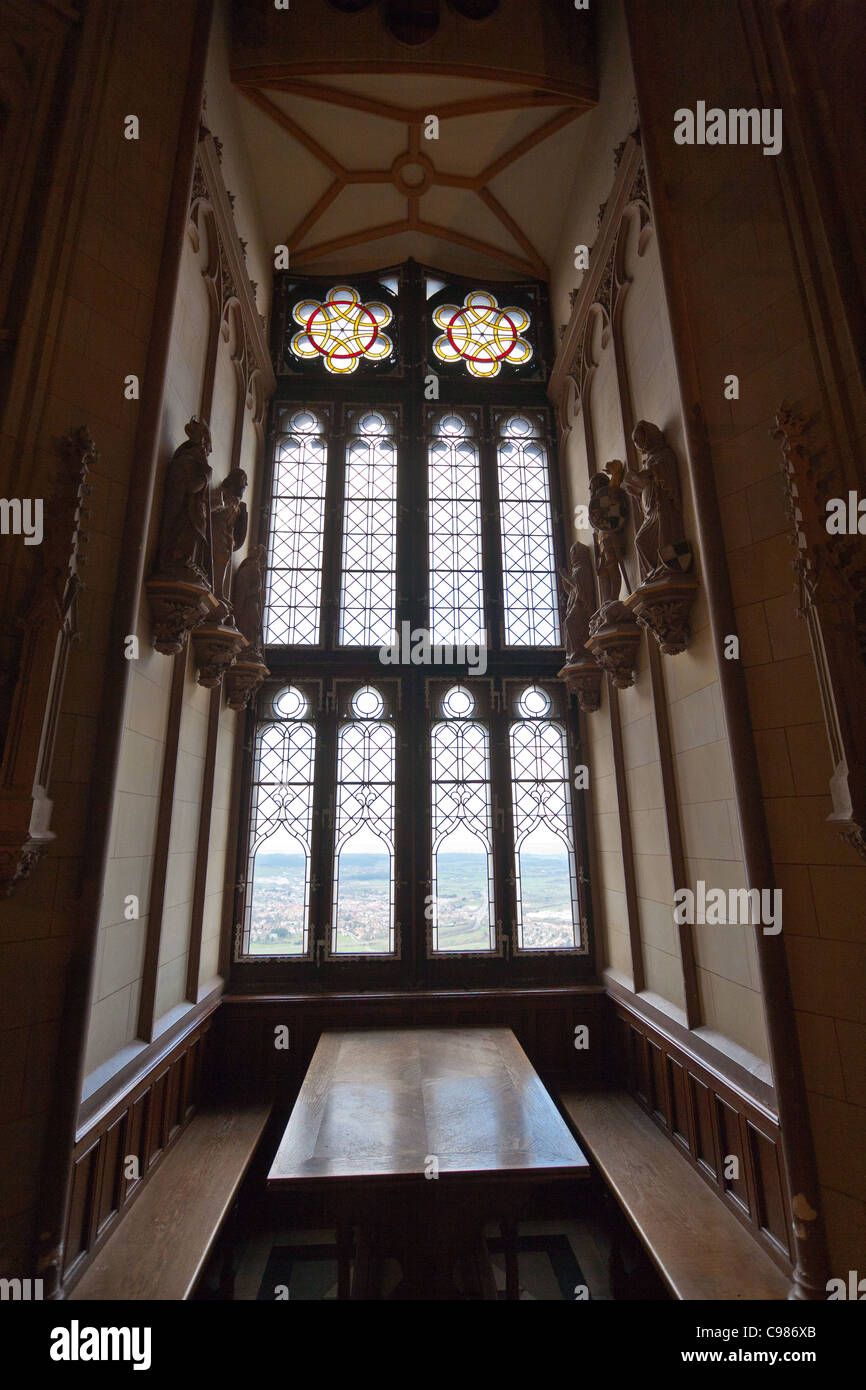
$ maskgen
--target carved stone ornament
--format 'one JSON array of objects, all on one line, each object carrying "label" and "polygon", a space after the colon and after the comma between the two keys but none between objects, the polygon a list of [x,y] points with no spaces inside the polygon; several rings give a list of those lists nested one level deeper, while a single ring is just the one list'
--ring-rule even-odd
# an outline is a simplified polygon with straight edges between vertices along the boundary
[{"label": "carved stone ornament", "polygon": [[640,587],[625,600],[625,605],[640,625],[652,634],[664,655],[676,655],[686,650],[690,640],[689,618],[698,585],[694,576],[684,575],[679,579],[661,580]]},{"label": "carved stone ornament", "polygon": [[601,682],[602,672],[586,649],[591,617],[596,608],[596,594],[592,553],[590,547],[578,541],[572,544],[569,557],[570,568],[568,573],[561,571],[560,578],[567,597],[567,604],[563,627],[566,651],[566,666],[557,674],[577,698],[583,712],[595,712],[600,706]]},{"label": "carved stone ornament", "polygon": [[[866,722],[861,708],[866,682],[866,541],[859,531],[856,490],[852,492],[832,449],[808,439],[814,420],[781,404],[771,433],[781,440],[784,474],[795,558],[792,562],[798,587],[800,612],[807,624],[828,737],[833,773],[828,784],[833,808],[827,821],[862,858],[866,859]],[[848,526],[835,534],[828,530],[829,504],[836,499],[848,515]]]},{"label": "carved stone ornament", "polygon": [[596,596],[591,548],[579,541],[573,543],[570,550],[570,569],[568,573],[561,571],[560,578],[567,597],[564,631],[567,662],[576,661],[583,652],[589,632],[589,621],[596,608]]},{"label": "carved stone ornament", "polygon": [[78,570],[86,561],[82,553],[87,538],[80,524],[90,514],[83,500],[92,492],[87,480],[90,467],[99,461],[94,442],[86,427],[79,428],[60,440],[60,470],[51,496],[44,501],[43,539],[39,555],[39,572],[22,625],[23,637],[0,771],[0,879],[10,896],[18,882],[30,876],[56,837],[51,829],[53,805],[50,795],[56,735],[70,651],[78,639],[78,598],[83,587]]},{"label": "carved stone ornament", "polygon": [[235,576],[232,595],[236,626],[249,644],[226,673],[225,680],[228,706],[236,711],[245,708],[270,673],[263,659],[263,637],[264,587],[266,568],[266,548],[257,545],[240,565]]},{"label": "carved stone ornament", "polygon": [[605,464],[605,471],[590,478],[589,519],[595,533],[596,561],[600,606],[590,619],[586,648],[593,658],[610,676],[615,686],[625,689],[633,684],[637,653],[641,638],[635,619],[620,599],[625,541],[625,529],[629,514],[628,499],[621,485],[624,466],[620,459]]},{"label": "carved stone ornament", "polygon": [[570,662],[558,672],[558,677],[564,681],[570,692],[576,696],[580,709],[586,713],[596,712],[600,708],[601,700],[602,668],[590,654],[585,652],[582,660]]},{"label": "carved stone ornament", "polygon": [[214,594],[220,604],[219,621],[235,626],[229,597],[229,584],[232,554],[243,544],[246,537],[248,522],[247,508],[242,498],[248,482],[246,473],[241,468],[234,468],[212,493],[210,501],[214,586]]},{"label": "carved stone ornament", "polygon": [[213,689],[221,683],[223,675],[248,644],[235,626],[212,621],[200,625],[192,631],[192,638],[195,660],[198,667],[197,682],[207,689]]},{"label": "carved stone ornament", "polygon": [[237,628],[228,594],[228,588],[232,554],[245,539],[248,521],[246,504],[241,499],[247,485],[247,475],[242,469],[236,468],[209,494],[211,547],[213,560],[214,597],[218,606],[215,612],[194,629],[192,640],[198,671],[197,682],[208,689],[215,688],[221,682],[223,674],[249,643]]},{"label": "carved stone ornament", "polygon": [[689,617],[698,585],[692,573],[693,555],[691,546],[684,536],[677,460],[660,429],[649,421],[639,421],[634,428],[632,438],[641,461],[640,468],[627,468],[623,481],[624,490],[639,501],[643,519],[634,538],[641,583],[626,601],[627,607],[641,625],[651,632],[664,655],[676,655],[685,650],[690,640]]},{"label": "carved stone ornament", "polygon": [[211,468],[208,459],[211,449],[210,433],[206,424],[193,417],[185,427],[188,438],[176,451],[167,469],[161,520],[157,570],[146,584],[154,631],[154,647],[165,655],[175,655],[182,650],[189,632],[201,621],[220,610],[219,600],[213,595],[211,546],[210,493]]},{"label": "carved stone ornament", "polygon": [[630,688],[634,683],[637,653],[641,638],[639,628],[625,608],[623,622],[617,623],[611,620],[598,625],[587,643],[587,648],[597,663],[607,672],[615,686],[620,689]]}]

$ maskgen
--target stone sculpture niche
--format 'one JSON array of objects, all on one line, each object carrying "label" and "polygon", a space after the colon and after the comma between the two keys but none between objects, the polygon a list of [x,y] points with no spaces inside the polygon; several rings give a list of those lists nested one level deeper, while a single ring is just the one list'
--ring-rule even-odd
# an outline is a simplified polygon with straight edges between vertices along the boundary
[{"label": "stone sculpture niche", "polygon": [[174,655],[183,650],[188,634],[204,619],[215,612],[219,605],[212,591],[210,491],[211,467],[208,461],[212,446],[209,429],[205,423],[193,416],[184,428],[188,438],[174,453],[166,473],[156,572],[147,582],[146,587],[154,628],[154,646],[161,654]]},{"label": "stone sculpture niche", "polygon": [[564,628],[566,651],[566,664],[558,674],[578,700],[580,708],[585,712],[595,712],[600,706],[602,670],[586,648],[591,616],[596,608],[596,593],[592,552],[589,546],[577,541],[570,546],[570,572],[561,571],[560,576],[567,598]]},{"label": "stone sculpture niche", "polygon": [[639,501],[643,519],[634,538],[641,582],[625,603],[639,624],[651,632],[664,655],[675,655],[685,650],[690,640],[689,617],[698,585],[692,572],[693,555],[691,546],[684,535],[677,460],[662,431],[653,423],[641,420],[635,425],[632,438],[640,459],[641,467],[627,469],[623,481],[625,490]]},{"label": "stone sculpture niche", "polygon": [[198,668],[197,682],[209,690],[219,685],[225,671],[248,644],[236,625],[228,592],[232,556],[246,538],[248,519],[247,508],[241,497],[247,486],[247,475],[241,468],[234,468],[209,495],[213,566],[215,610],[193,630],[193,644]]},{"label": "stone sculpture niche", "polygon": [[590,620],[586,648],[601,667],[606,670],[617,689],[633,686],[637,651],[640,641],[640,631],[628,607],[620,599],[625,548],[625,530],[629,514],[629,503],[622,486],[623,462],[615,460],[605,465],[605,471],[590,478],[589,519],[595,533],[597,573],[600,605]]},{"label": "stone sculpture niche", "polygon": [[263,626],[266,560],[266,548],[261,545],[253,547],[235,574],[232,597],[236,626],[248,644],[226,673],[225,680],[228,704],[231,709],[243,710],[270,673],[264,661],[263,650]]}]

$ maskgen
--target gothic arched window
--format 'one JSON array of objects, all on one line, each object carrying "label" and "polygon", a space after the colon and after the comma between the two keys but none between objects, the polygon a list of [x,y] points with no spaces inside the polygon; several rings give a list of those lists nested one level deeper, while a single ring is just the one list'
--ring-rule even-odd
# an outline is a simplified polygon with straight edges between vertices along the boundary
[{"label": "gothic arched window", "polygon": [[556,467],[545,391],[551,348],[545,287],[538,283],[477,284],[409,263],[373,276],[277,277],[272,329],[278,388],[272,406],[262,540],[269,547],[266,659],[273,676],[259,694],[248,774],[235,970],[241,976],[366,986],[565,982],[588,969],[582,813],[571,770],[580,760],[571,697],[555,677],[563,664],[557,570],[563,564]]}]

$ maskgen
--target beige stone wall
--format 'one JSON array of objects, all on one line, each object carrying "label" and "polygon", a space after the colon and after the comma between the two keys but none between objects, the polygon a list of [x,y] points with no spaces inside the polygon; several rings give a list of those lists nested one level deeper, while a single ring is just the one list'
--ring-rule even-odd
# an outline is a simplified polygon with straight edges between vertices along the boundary
[{"label": "beige stone wall", "polygon": [[[164,761],[172,660],[153,651],[148,603],[143,596],[139,616],[141,655],[132,672],[112,818],[114,826],[99,929],[98,957],[87,1049],[85,1095],[102,1083],[142,1042],[138,1037],[138,1021],[161,778]],[[193,654],[187,653],[160,936],[154,1015],[157,1032],[187,1006],[187,974],[210,695],[197,681]],[[203,270],[210,254],[203,225],[199,250],[186,239],[171,334],[156,503],[148,540],[151,555],[156,548],[165,469],[174,450],[185,438],[184,424],[201,410],[211,311]],[[269,301],[264,281],[267,262],[255,196],[248,179],[234,91],[228,81],[225,16],[218,6],[209,52],[206,80],[207,125],[221,143],[223,180],[235,196],[234,216],[237,230],[246,240],[249,274],[263,276],[258,308]],[[210,832],[200,983],[216,984],[226,849],[237,828],[228,818],[228,789],[235,748],[236,715],[224,708],[220,717],[214,803]],[[219,335],[210,419],[213,480],[217,484],[229,472],[239,388],[232,338]],[[248,474],[247,504],[255,497],[260,448],[248,408],[245,413],[240,462]],[[129,893],[140,896],[140,920],[124,921],[124,900]],[[235,567],[247,552],[247,543],[237,552]]]},{"label": "beige stone wall", "polygon": [[[79,920],[79,887],[88,828],[86,810],[103,679],[120,658],[107,650],[109,617],[118,568],[139,404],[124,399],[123,376],[144,373],[189,54],[193,7],[146,4],[89,7],[58,92],[67,104],[38,174],[46,201],[44,221],[32,231],[35,260],[3,423],[4,472],[18,470],[25,495],[45,496],[58,467],[57,440],[86,423],[100,453],[92,473],[85,590],[80,599],[81,641],[72,649],[57,738],[53,788],[55,845],[34,876],[0,907],[0,971],[3,981],[2,1044],[5,1123],[0,1128],[0,1168],[4,1175],[0,1229],[0,1263],[4,1274],[23,1276],[41,1168],[43,1139],[49,1117],[68,959],[73,938],[89,928]],[[157,738],[165,694],[160,672],[145,658],[151,700],[136,699],[129,714],[137,737],[129,740],[118,774],[118,814],[113,832],[131,867],[122,884],[109,877],[105,897],[112,899],[128,883],[132,893],[143,883],[148,846],[129,823],[127,796],[149,796],[144,740]],[[115,1036],[123,1036],[129,1017],[128,978],[137,943],[114,909],[105,924],[113,949],[96,966],[121,1021]],[[131,111],[141,118],[141,139],[135,143],[122,139],[123,117]]]},{"label": "beige stone wall", "polygon": [[[704,884],[724,889],[747,886],[719,682],[719,654],[713,648],[705,593],[700,591],[692,615],[693,640],[685,653],[661,660],[662,693],[670,729],[677,807],[685,858],[685,882],[675,882],[665,811],[661,762],[646,639],[642,641],[635,685],[618,694],[640,936],[647,997],[680,1022],[686,1022],[683,963],[673,913],[673,889]],[[686,531],[696,542],[696,524],[685,464],[683,428],[669,320],[655,236],[639,255],[637,224],[631,223],[624,265],[629,282],[618,324],[633,419],[649,419],[661,428],[680,459]],[[604,11],[601,38],[601,106],[586,117],[574,174],[574,190],[552,283],[552,300],[566,312],[567,290],[582,274],[573,270],[573,246],[595,240],[590,214],[609,197],[614,181],[614,150],[635,126],[627,38],[620,6]],[[767,1080],[768,1050],[753,931],[749,927],[696,925],[693,929],[701,1034]],[[594,866],[603,957],[623,985],[634,988],[618,802],[615,780],[608,690],[600,711],[586,717],[592,787]],[[594,370],[588,396],[588,412],[599,470],[610,459],[627,457],[613,341],[597,321],[593,337]],[[584,423],[579,412],[572,419],[562,453],[572,505],[588,500]]]},{"label": "beige stone wall", "polygon": [[[833,453],[853,460],[866,418],[866,398],[845,322],[841,295],[821,225],[822,212],[796,148],[814,160],[813,110],[782,88],[784,153],[768,158],[758,147],[674,145],[672,112],[701,98],[711,105],[776,106],[755,84],[766,67],[746,5],[734,21],[725,11],[674,0],[668,21],[680,38],[675,62],[656,29],[652,7],[636,6],[647,16],[641,43],[650,81],[645,116],[657,125],[658,176],[668,204],[674,261],[688,317],[689,349],[706,417],[776,883],[783,891],[783,937],[794,1000],[834,1276],[863,1266],[866,1232],[864,1043],[866,1039],[866,866],[827,823],[831,767],[816,674],[805,623],[797,614],[791,547],[781,485],[779,442],[771,437],[774,416],[783,400],[815,413],[817,434]],[[728,984],[713,975],[713,1000],[739,1006],[755,965],[747,954],[734,963],[728,955]],[[820,64],[830,84],[841,55],[822,48]],[[724,377],[739,377],[739,400],[724,399]],[[862,711],[862,689],[838,692],[853,710]],[[792,248],[804,245],[803,212],[813,251],[799,258]],[[846,395],[845,410],[830,419],[840,392]],[[712,968],[712,956],[701,945],[701,970]],[[684,669],[679,658],[670,666],[677,678]],[[844,220],[853,210],[833,208]]]}]

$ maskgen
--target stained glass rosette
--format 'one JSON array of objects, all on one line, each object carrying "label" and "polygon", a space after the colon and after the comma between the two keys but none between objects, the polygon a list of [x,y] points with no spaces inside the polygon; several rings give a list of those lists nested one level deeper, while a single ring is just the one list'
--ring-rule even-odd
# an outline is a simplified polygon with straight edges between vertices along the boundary
[{"label": "stained glass rosette", "polygon": [[433,313],[433,323],[443,332],[433,341],[433,352],[441,362],[449,364],[464,363],[469,374],[477,378],[488,379],[498,376],[504,363],[514,367],[524,366],[531,360],[533,353],[532,345],[522,336],[530,326],[530,314],[518,306],[500,307],[497,298],[490,292],[477,290],[467,294],[462,305],[448,304],[439,306]]},{"label": "stained glass rosette", "polygon": [[379,301],[364,302],[356,289],[345,285],[338,285],[331,288],[321,300],[310,298],[299,301],[293,308],[292,317],[300,327],[290,339],[291,352],[299,359],[306,360],[321,358],[330,373],[344,376],[355,372],[362,361],[378,363],[390,357],[393,351],[393,338],[383,331],[392,321],[393,313],[388,305]]}]

